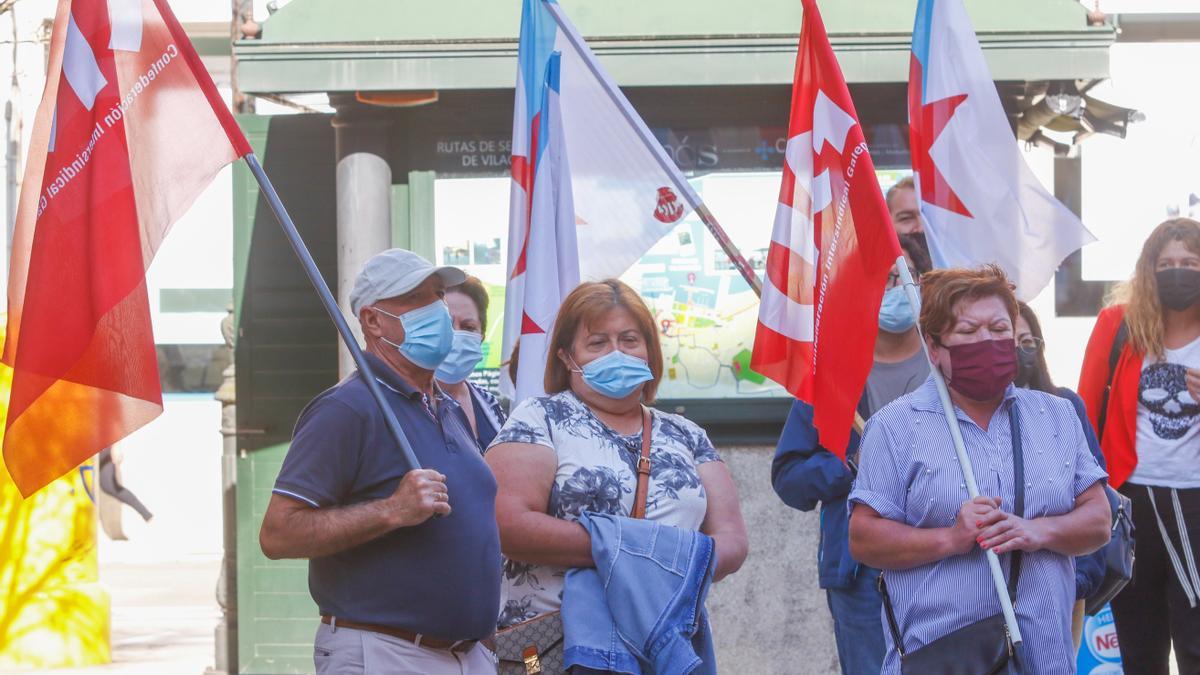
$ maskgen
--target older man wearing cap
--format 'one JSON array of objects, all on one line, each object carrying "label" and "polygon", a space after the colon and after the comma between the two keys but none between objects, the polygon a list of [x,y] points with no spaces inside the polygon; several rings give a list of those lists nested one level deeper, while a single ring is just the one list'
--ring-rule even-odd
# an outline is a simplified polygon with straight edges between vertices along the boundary
[{"label": "older man wearing cap", "polygon": [[322,616],[315,639],[314,658],[317,673],[495,673],[495,658],[479,641],[492,635],[499,609],[501,560],[494,510],[496,482],[483,460],[461,407],[437,387],[432,375],[452,347],[451,319],[443,299],[445,287],[461,283],[466,275],[454,267],[436,267],[416,254],[395,248],[370,258],[356,280],[350,301],[365,336],[366,357],[423,468],[403,473],[400,449],[389,433],[381,412],[358,373],[319,395],[302,411],[263,521],[259,543],[268,558],[309,558],[309,588]]}]

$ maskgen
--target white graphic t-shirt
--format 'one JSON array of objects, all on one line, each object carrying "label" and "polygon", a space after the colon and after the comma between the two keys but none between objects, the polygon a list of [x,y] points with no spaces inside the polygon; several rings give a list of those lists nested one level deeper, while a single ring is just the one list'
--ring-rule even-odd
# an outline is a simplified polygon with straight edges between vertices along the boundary
[{"label": "white graphic t-shirt", "polygon": [[[490,447],[509,442],[543,445],[554,450],[559,463],[549,497],[548,514],[575,522],[584,511],[627,516],[632,510],[637,480],[636,464],[641,452],[641,432],[622,436],[603,423],[570,390],[550,396],[529,398],[516,407]],[[694,423],[682,417],[652,409],[651,473],[648,485],[646,519],[697,531],[703,522],[708,500],[697,470],[700,464],[721,459],[705,432]],[[560,608],[565,568],[523,563],[505,558],[502,585],[502,611],[498,623],[505,627]]]},{"label": "white graphic t-shirt", "polygon": [[1190,368],[1200,368],[1200,337],[1182,348],[1165,350],[1164,359],[1160,361],[1151,356],[1145,358],[1139,384],[1136,450],[1138,462],[1129,481],[1137,484],[1178,488],[1200,488],[1200,404],[1189,393],[1186,386],[1186,371]]}]

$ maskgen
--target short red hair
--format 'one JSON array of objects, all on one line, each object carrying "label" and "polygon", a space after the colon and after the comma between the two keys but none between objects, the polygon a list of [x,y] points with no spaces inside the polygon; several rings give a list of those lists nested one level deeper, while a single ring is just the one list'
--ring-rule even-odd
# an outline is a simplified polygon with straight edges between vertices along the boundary
[{"label": "short red hair", "polygon": [[932,270],[922,275],[920,284],[922,304],[919,320],[921,331],[936,344],[941,344],[941,336],[953,328],[956,322],[955,307],[961,300],[976,300],[988,297],[997,297],[1004,303],[1011,322],[1015,323],[1018,312],[1018,303],[1014,291],[1015,287],[1009,280],[1002,268],[994,264],[989,264],[976,268],[953,268]]},{"label": "short red hair", "polygon": [[616,278],[597,282],[583,282],[564,299],[558,313],[548,351],[544,383],[545,390],[549,395],[570,389],[570,371],[557,355],[560,350],[570,354],[579,328],[590,326],[614,308],[621,307],[630,312],[647,345],[648,364],[654,379],[646,383],[642,396],[646,403],[653,403],[662,375],[663,358],[659,337],[652,314],[636,291]]}]

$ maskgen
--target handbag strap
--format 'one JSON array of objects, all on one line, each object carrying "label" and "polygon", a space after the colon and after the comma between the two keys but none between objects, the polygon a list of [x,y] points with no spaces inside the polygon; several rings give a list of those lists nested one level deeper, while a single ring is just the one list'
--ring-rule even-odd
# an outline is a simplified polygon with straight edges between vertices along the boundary
[{"label": "handbag strap", "polygon": [[882,570],[877,579],[877,588],[881,595],[889,630],[892,636],[893,644],[902,660],[905,656],[905,651],[901,634],[900,634],[892,605]]},{"label": "handbag strap", "polygon": [[[1014,513],[1021,518],[1025,518],[1025,486],[1022,439],[1017,401],[1014,401],[1010,407],[1009,414],[1013,458],[1014,480]],[[1015,604],[1017,588],[1020,574],[1023,551],[1016,550],[1011,553],[1010,564],[1010,576],[1008,586],[1010,601]]]},{"label": "handbag strap", "polygon": [[[1010,431],[1013,453],[1014,483],[1014,512],[1019,517],[1024,517],[1025,488],[1023,455],[1020,424],[1017,404],[1015,400],[1009,409]],[[884,573],[880,572],[876,586],[881,594],[889,630],[898,653],[903,660],[905,654],[902,638],[898,626],[884,577]],[[1015,603],[1017,587],[1021,568],[1022,551],[1017,550],[1012,552],[1008,590],[1010,601]]]},{"label": "handbag strap", "polygon": [[637,483],[633,508],[631,517],[637,519],[644,519],[646,510],[648,497],[648,487],[651,470],[651,450],[652,416],[648,407],[642,405],[643,415],[643,422],[641,452],[637,464]]},{"label": "handbag strap", "polygon": [[1097,422],[1097,440],[1102,440],[1106,425],[1108,408],[1116,367],[1120,359],[1120,355],[1128,338],[1128,326],[1123,319],[1115,336],[1109,353],[1108,364],[1108,375],[1102,396],[1102,400]]}]

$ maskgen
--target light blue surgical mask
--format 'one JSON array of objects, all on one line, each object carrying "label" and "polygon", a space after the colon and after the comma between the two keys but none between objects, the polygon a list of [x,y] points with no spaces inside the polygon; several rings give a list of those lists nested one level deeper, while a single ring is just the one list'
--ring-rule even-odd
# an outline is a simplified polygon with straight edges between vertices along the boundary
[{"label": "light blue surgical mask", "polygon": [[903,285],[899,285],[887,290],[884,294],[879,313],[879,327],[888,333],[901,334],[911,329],[916,324],[916,317]]},{"label": "light blue surgical mask", "polygon": [[380,336],[384,342],[396,348],[402,356],[418,367],[428,370],[436,369],[451,351],[453,343],[453,323],[447,307],[443,301],[438,299],[428,305],[412,310],[401,315],[395,315],[377,307],[372,307],[375,311],[399,320],[406,334],[401,345]]},{"label": "light blue surgical mask", "polygon": [[471,331],[455,330],[453,334],[453,345],[450,352],[435,371],[435,376],[439,381],[449,384],[457,384],[465,380],[476,367],[483,357],[482,346],[482,337],[479,333]]},{"label": "light blue surgical mask", "polygon": [[596,392],[609,398],[620,399],[629,395],[641,384],[653,379],[653,375],[646,361],[619,350],[615,350],[590,362],[581,368],[576,365],[586,384]]}]

